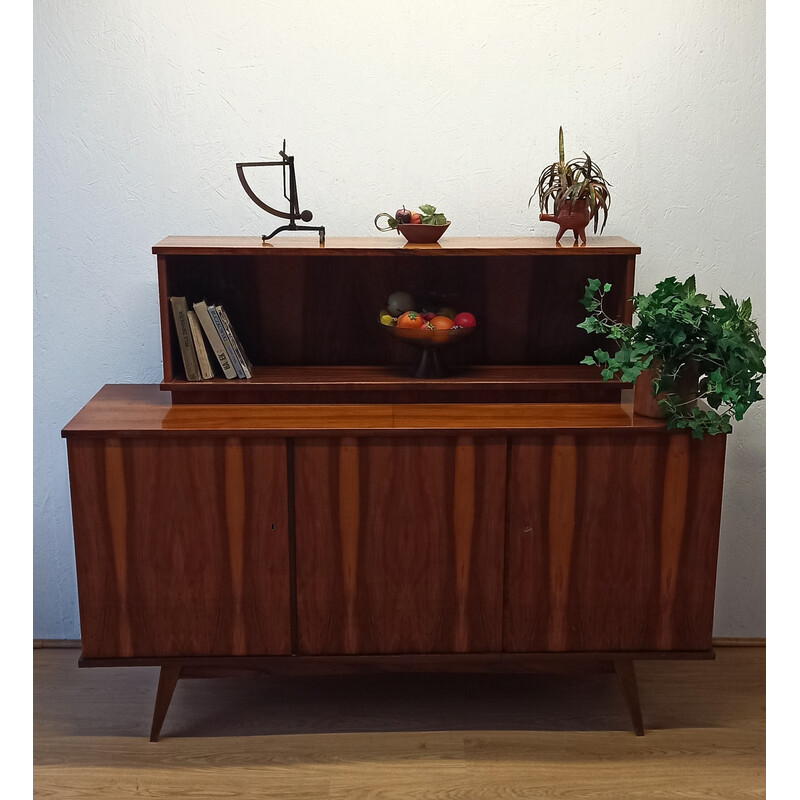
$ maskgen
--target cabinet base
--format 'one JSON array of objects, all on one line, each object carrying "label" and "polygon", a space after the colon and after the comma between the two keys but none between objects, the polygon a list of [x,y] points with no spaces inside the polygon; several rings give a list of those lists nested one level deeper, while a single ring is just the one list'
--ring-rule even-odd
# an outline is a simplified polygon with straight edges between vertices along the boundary
[{"label": "cabinet base", "polygon": [[393,655],[335,656],[255,656],[229,657],[117,658],[80,658],[79,667],[160,666],[160,673],[149,741],[157,742],[176,686],[179,679],[222,677],[251,674],[255,672],[278,675],[342,674],[372,672],[462,672],[487,673],[616,672],[636,736],[645,735],[633,661],[641,660],[715,659],[713,648],[705,651],[663,652],[658,651],[590,653]]}]

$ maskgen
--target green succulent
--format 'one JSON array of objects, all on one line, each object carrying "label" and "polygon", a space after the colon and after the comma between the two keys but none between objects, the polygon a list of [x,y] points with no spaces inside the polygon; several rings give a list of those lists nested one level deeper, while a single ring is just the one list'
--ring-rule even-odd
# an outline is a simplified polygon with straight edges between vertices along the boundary
[{"label": "green succulent", "polygon": [[[696,439],[705,434],[727,433],[732,430],[731,420],[740,420],[751,405],[763,398],[758,389],[765,370],[765,350],[761,344],[757,324],[751,319],[752,307],[750,299],[738,302],[725,292],[720,295],[720,303],[716,306],[706,295],[696,292],[695,276],[691,276],[681,283],[674,277],[663,279],[649,295],[636,294],[632,299],[633,324],[622,323],[608,316],[603,309],[603,298],[611,289],[611,284],[590,278],[581,301],[589,316],[577,326],[588,332],[605,335],[615,346],[611,352],[599,348],[580,363],[600,366],[603,381],[618,376],[623,382],[633,382],[644,369],[657,366],[658,373],[652,387],[654,394],[667,393],[659,402],[670,429],[688,429]],[[708,409],[685,402],[674,391],[678,378],[690,368],[698,373],[698,399],[704,400]]]}]

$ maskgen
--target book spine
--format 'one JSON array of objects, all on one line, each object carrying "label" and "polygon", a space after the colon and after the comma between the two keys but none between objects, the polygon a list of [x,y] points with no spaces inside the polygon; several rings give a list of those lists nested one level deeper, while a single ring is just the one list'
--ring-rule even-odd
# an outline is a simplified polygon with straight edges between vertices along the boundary
[{"label": "book spine", "polygon": [[235,354],[232,346],[219,317],[216,308],[213,304],[208,304],[208,312],[222,342],[230,362],[233,366],[238,377],[244,379],[245,376],[244,371]]},{"label": "book spine", "polygon": [[215,377],[208,351],[203,334],[195,309],[188,309],[188,320],[197,355],[198,364],[201,377],[205,380]]},{"label": "book spine", "polygon": [[237,345],[244,363],[248,368],[252,376],[253,369],[253,365],[242,343],[242,341],[227,315],[226,316],[225,323],[232,334],[233,338]]},{"label": "book spine", "polygon": [[170,303],[172,307],[186,379],[190,381],[197,381],[202,380],[193,339],[188,318],[188,307],[185,297],[170,297]]},{"label": "book spine", "polygon": [[208,308],[208,304],[204,300],[193,303],[193,307],[197,315],[198,319],[221,368],[226,379],[231,379],[236,377],[237,373],[230,361],[226,350],[211,318]]},{"label": "book spine", "polygon": [[216,308],[222,324],[228,337],[234,352],[235,356],[242,367],[244,373],[244,377],[248,379],[252,377],[252,372],[248,361],[245,357],[237,337],[234,332],[227,314],[221,305],[217,305]]}]

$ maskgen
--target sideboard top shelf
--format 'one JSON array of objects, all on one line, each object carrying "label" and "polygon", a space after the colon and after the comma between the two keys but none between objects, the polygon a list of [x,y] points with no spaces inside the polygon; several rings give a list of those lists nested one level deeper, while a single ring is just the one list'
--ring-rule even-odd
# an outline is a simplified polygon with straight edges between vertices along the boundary
[{"label": "sideboard top shelf", "polygon": [[623,433],[633,431],[668,433],[664,421],[633,415],[629,391],[622,403],[495,403],[383,404],[268,405],[258,404],[217,405],[174,404],[156,385],[110,385],[103,387],[62,430],[62,437],[177,435],[235,436],[251,434],[283,436],[366,435],[389,434],[503,434],[543,432]]},{"label": "sideboard top shelf", "polygon": [[290,237],[263,242],[259,236],[168,236],[153,246],[152,253],[159,255],[257,255],[297,251],[305,255],[379,255],[393,253],[408,253],[414,255],[463,255],[490,256],[495,254],[528,256],[637,255],[642,249],[619,236],[589,237],[585,245],[557,244],[554,237],[445,237],[437,244],[410,244],[402,237],[388,234],[382,237],[352,237],[328,238],[322,246],[315,237]]}]

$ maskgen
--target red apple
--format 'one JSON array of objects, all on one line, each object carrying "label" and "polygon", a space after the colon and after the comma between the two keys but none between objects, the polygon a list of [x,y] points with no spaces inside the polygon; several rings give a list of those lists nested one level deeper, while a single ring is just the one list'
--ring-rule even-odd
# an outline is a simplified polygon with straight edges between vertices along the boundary
[{"label": "red apple", "polygon": [[397,210],[395,215],[395,219],[398,224],[407,224],[411,222],[412,212],[403,207],[403,208]]},{"label": "red apple", "polygon": [[469,312],[461,312],[454,317],[453,321],[453,325],[463,328],[475,327],[476,321],[474,315]]},{"label": "red apple", "polygon": [[411,216],[410,223],[413,224],[421,224],[422,220],[421,219],[421,215],[418,213],[412,213]]}]

